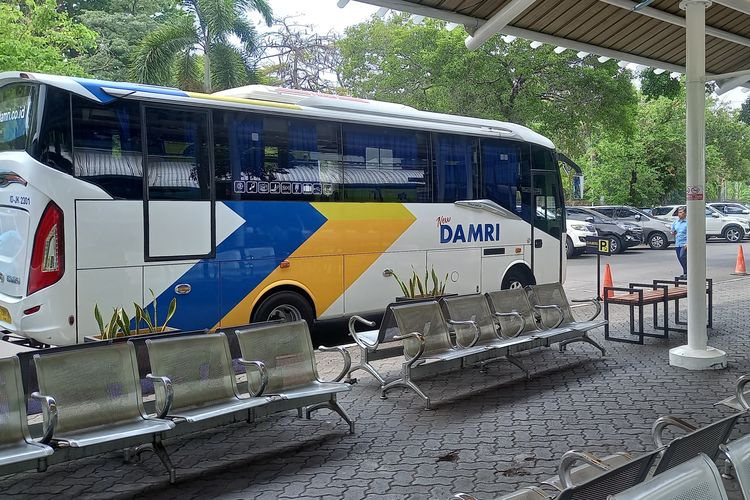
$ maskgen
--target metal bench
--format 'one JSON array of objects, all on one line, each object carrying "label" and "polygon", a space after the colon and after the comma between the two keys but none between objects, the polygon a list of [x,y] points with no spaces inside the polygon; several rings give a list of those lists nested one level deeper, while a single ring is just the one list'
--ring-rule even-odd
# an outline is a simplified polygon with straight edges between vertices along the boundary
[{"label": "metal bench", "polygon": [[403,355],[403,346],[401,342],[393,338],[400,334],[390,307],[398,304],[394,303],[387,306],[379,329],[356,331],[356,325],[360,323],[373,328],[376,323],[355,315],[350,318],[348,323],[349,333],[360,350],[360,359],[359,363],[351,367],[346,375],[347,382],[352,382],[351,373],[357,370],[363,370],[369,373],[383,386],[386,381],[370,362]]},{"label": "metal bench", "polygon": [[[588,331],[608,324],[607,319],[599,320],[595,319],[601,311],[601,304],[594,299],[575,300],[569,301],[561,284],[557,283],[539,285],[531,285],[527,287],[529,301],[541,316],[540,324],[544,326],[553,325],[552,328],[567,327],[579,334],[560,342],[560,351],[564,350],[567,345],[574,342],[584,342],[590,344],[600,350],[602,355],[606,355],[606,350],[600,345],[588,336]],[[588,320],[577,321],[573,315],[573,309],[588,305],[595,306],[595,310]]]},{"label": "metal bench", "polygon": [[399,378],[381,387],[381,397],[385,400],[388,391],[396,387],[405,387],[411,389],[424,400],[429,408],[430,400],[412,380],[416,368],[430,366],[429,372],[436,366],[455,360],[462,367],[463,359],[484,352],[493,348],[485,346],[474,346],[481,336],[479,330],[473,322],[462,322],[471,326],[474,332],[471,341],[466,344],[461,344],[461,339],[465,339],[465,335],[457,336],[458,345],[454,346],[451,340],[449,326],[436,300],[390,306],[395,318],[401,335],[395,336],[394,340],[403,340],[404,359]]},{"label": "metal bench", "polygon": [[[522,289],[510,289],[486,293],[487,300],[499,322],[501,326],[501,331],[512,331],[518,328],[519,322],[523,327],[518,336],[530,336],[536,339],[536,345],[545,347],[549,347],[553,344],[579,337],[581,333],[568,327],[546,327],[539,324],[540,315],[530,301],[527,292]],[[549,308],[557,310],[554,305]],[[542,305],[541,309],[546,308]]]},{"label": "metal bench", "polygon": [[114,450],[127,448],[149,443],[168,471],[171,483],[175,482],[175,470],[162,443],[162,434],[176,426],[172,421],[147,416],[143,407],[135,348],[131,343],[120,343],[96,349],[75,350],[50,354],[35,354],[34,359],[40,392],[31,395],[42,402],[44,425],[43,443],[51,443],[56,450],[49,458],[50,463],[70,460]]},{"label": "metal bench", "polygon": [[40,471],[46,470],[46,458],[53,453],[53,449],[47,445],[35,442],[31,437],[28,429],[26,407],[26,400],[22,386],[21,377],[20,362],[16,356],[0,359],[0,471],[4,474],[35,468]]},{"label": "metal bench", "polygon": [[[626,338],[612,337],[610,333],[609,323],[605,325],[605,339],[619,342],[640,344],[644,344],[644,337],[650,337],[666,339],[670,331],[687,332],[686,328],[670,326],[669,321],[669,305],[670,301],[675,301],[674,324],[686,325],[685,321],[680,321],[679,308],[679,300],[687,298],[687,280],[677,279],[671,280],[655,280],[651,283],[630,283],[628,287],[604,287],[604,318],[609,319],[609,306],[614,305],[623,305],[629,307],[630,316],[629,333],[638,336],[637,341]],[[713,327],[713,279],[706,279],[707,310],[708,314],[707,321],[708,329]],[[663,333],[646,333],[644,326],[644,307],[652,305],[652,318],[654,330],[661,330]],[[661,303],[663,311],[662,324],[658,320],[658,307]],[[638,309],[638,330],[635,329],[636,320],[634,312]],[[625,292],[618,294],[614,292]]]},{"label": "metal bench", "polygon": [[[497,316],[491,312],[486,296],[479,294],[444,297],[440,302],[449,319],[448,324],[453,326],[461,345],[467,345],[472,341],[475,334],[475,329],[479,328],[479,338],[474,345],[488,347],[487,356],[490,357],[482,362],[483,369],[488,363],[497,361],[506,360],[521,369],[529,378],[530,374],[526,367],[512,354],[522,351],[531,349],[538,346],[538,340],[532,336],[517,336],[524,328],[523,318],[518,313],[514,313],[520,320],[513,331],[509,328],[501,329]],[[503,336],[503,331],[509,334]]]},{"label": "metal bench", "polygon": [[146,376],[155,386],[157,417],[175,421],[193,423],[221,418],[228,422],[236,421],[234,417],[244,414],[245,420],[253,421],[253,408],[269,403],[270,397],[257,397],[267,385],[267,375],[263,362],[240,360],[241,364],[258,371],[260,379],[258,392],[245,397],[239,395],[227,338],[223,332],[198,336],[157,340],[150,339],[146,341],[152,372]]},{"label": "metal bench", "polygon": [[[342,370],[332,382],[321,381],[318,376],[314,353],[307,322],[302,320],[288,323],[264,323],[253,325],[235,332],[243,358],[258,360],[264,364],[267,372],[267,383],[264,394],[273,398],[269,404],[258,408],[257,412],[266,409],[271,412],[295,408],[301,416],[302,409],[306,407],[306,417],[310,418],[311,412],[323,408],[327,408],[339,414],[349,425],[349,432],[354,434],[354,423],[337,401],[337,394],[349,390],[350,386],[340,381],[349,371],[351,364],[349,353],[341,347],[318,347],[321,352],[338,352],[344,357],[344,365]],[[256,393],[262,384],[261,373],[256,370],[247,374],[249,389]]]},{"label": "metal bench", "polygon": [[611,500],[665,500],[692,499],[729,500],[718,471],[711,458],[702,453],[697,456],[673,468],[668,472],[655,476],[651,479],[610,497]]}]

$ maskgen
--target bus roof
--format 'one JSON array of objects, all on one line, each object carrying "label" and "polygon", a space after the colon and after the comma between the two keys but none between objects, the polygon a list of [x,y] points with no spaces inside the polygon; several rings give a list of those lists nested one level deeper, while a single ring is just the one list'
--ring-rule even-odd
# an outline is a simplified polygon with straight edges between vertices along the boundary
[{"label": "bus roof", "polygon": [[207,94],[183,91],[175,88],[123,82],[117,82],[25,72],[1,72],[0,85],[13,81],[34,81],[57,87],[104,104],[127,97],[169,102],[194,102],[209,106],[252,109],[262,111],[272,107],[283,114],[302,115],[310,117],[415,129],[422,129],[440,132],[512,139],[538,144],[553,149],[554,145],[550,140],[526,127],[512,123],[423,111],[407,106],[393,103],[262,85],[253,85]]}]

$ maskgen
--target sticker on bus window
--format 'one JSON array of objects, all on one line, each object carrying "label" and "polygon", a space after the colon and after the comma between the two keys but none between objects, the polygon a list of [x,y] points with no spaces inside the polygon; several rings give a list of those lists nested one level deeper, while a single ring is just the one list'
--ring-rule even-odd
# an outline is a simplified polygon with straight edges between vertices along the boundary
[{"label": "sticker on bus window", "polygon": [[292,188],[291,183],[287,182],[283,182],[282,184],[281,182],[281,194],[288,195],[292,193]]},{"label": "sticker on bus window", "polygon": [[234,192],[237,193],[244,193],[245,191],[245,182],[243,181],[234,181]]},{"label": "sticker on bus window", "polygon": [[280,192],[280,183],[278,182],[271,182],[270,185],[270,191],[269,189],[270,194],[279,194]]},{"label": "sticker on bus window", "polygon": [[297,182],[293,183],[292,184],[292,193],[295,194],[302,194],[302,184]]},{"label": "sticker on bus window", "polygon": [[258,192],[261,194],[267,194],[269,191],[269,183],[267,182],[259,182],[258,185]]},{"label": "sticker on bus window", "polygon": [[255,181],[248,181],[247,184],[246,192],[252,194],[258,193],[257,192],[257,182]]}]

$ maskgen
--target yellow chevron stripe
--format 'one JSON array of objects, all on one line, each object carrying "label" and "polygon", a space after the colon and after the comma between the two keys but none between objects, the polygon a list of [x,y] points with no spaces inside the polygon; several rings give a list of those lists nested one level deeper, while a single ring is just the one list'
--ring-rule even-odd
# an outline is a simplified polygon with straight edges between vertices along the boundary
[{"label": "yellow chevron stripe", "polygon": [[192,92],[185,92],[188,96],[193,98],[213,100],[236,103],[276,108],[300,110],[301,106],[285,103],[278,103],[276,102],[225,96]]}]

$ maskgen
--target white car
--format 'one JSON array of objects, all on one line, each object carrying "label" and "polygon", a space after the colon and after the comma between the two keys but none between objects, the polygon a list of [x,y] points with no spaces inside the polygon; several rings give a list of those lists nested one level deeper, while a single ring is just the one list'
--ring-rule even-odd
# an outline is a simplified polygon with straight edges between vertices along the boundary
[{"label": "white car", "polygon": [[727,216],[745,220],[750,222],[750,209],[747,207],[739,203],[727,202],[713,202],[706,204]]},{"label": "white car", "polygon": [[[706,220],[706,239],[713,237],[720,237],[725,239],[730,242],[736,242],[750,235],[750,222],[739,218],[726,216],[711,206],[706,206],[705,212]],[[671,221],[676,218],[677,209],[685,205],[672,205],[670,206],[656,207],[651,210],[656,217],[666,221]]]},{"label": "white car", "polygon": [[593,225],[583,221],[578,220],[568,219],[566,222],[566,231],[567,235],[566,240],[566,252],[567,258],[572,258],[577,256],[585,251],[586,241],[586,236],[597,236],[597,231]]}]

